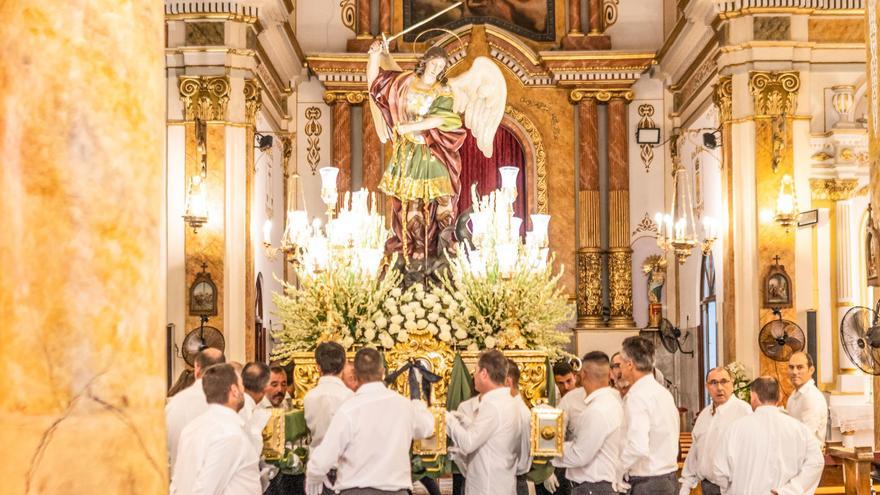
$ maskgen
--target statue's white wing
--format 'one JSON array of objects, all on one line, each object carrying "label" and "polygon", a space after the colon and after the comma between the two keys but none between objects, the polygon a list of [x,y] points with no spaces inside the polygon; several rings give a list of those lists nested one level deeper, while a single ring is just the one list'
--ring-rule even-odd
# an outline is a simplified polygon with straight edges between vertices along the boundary
[{"label": "statue's white wing", "polygon": [[454,111],[464,114],[464,125],[470,129],[476,140],[479,148],[487,158],[491,157],[493,152],[493,143],[495,134],[504,114],[507,92],[505,79],[499,67],[489,58],[481,56],[475,59],[470,69],[458,76],[449,80],[449,84],[454,98]]}]

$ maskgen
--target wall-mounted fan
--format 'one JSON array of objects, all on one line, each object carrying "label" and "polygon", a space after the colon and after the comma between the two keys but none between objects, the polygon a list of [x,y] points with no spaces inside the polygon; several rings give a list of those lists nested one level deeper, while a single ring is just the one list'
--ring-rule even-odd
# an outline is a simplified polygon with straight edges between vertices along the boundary
[{"label": "wall-mounted fan", "polygon": [[852,363],[864,372],[873,375],[880,375],[880,313],[880,301],[878,301],[873,309],[861,306],[856,306],[849,309],[842,319],[840,327],[840,338],[846,354]]},{"label": "wall-mounted fan", "polygon": [[791,355],[805,349],[805,335],[802,329],[795,323],[789,320],[783,319],[779,309],[774,309],[773,313],[776,317],[761,328],[758,338],[759,342],[759,346],[763,354],[774,361],[788,361]]},{"label": "wall-mounted fan", "polygon": [[214,348],[225,352],[225,340],[221,332],[217,328],[205,325],[208,319],[206,316],[202,316],[200,327],[192,330],[186,335],[183,341],[181,352],[184,360],[189,366],[193,366],[195,357],[199,352],[207,348]]},{"label": "wall-mounted fan", "polygon": [[662,318],[658,327],[661,342],[668,352],[673,354],[677,351],[679,351],[686,355],[693,355],[693,351],[688,352],[682,348],[681,341],[687,339],[687,335],[683,335],[681,330],[673,325],[668,319]]}]

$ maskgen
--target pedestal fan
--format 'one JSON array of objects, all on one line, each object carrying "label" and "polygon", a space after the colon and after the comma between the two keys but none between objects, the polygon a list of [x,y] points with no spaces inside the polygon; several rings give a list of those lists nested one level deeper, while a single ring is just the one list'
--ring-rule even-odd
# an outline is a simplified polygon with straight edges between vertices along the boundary
[{"label": "pedestal fan", "polygon": [[792,354],[802,351],[805,346],[805,335],[802,329],[795,323],[789,320],[783,319],[780,309],[774,309],[773,313],[776,317],[761,328],[758,338],[759,342],[759,346],[763,354],[772,360],[782,362],[788,361]]},{"label": "pedestal fan", "polygon": [[681,340],[687,340],[687,335],[683,336],[681,330],[677,327],[673,326],[671,322],[666,318],[662,318],[658,327],[661,342],[668,352],[672,354],[678,351],[690,356],[694,354],[693,350],[689,352],[684,350],[682,347]]},{"label": "pedestal fan", "polygon": [[193,366],[195,357],[199,352],[207,348],[214,348],[225,352],[225,340],[222,333],[215,327],[204,325],[208,320],[208,316],[202,316],[200,327],[192,330],[186,335],[183,341],[181,352],[183,359],[189,366]]},{"label": "pedestal fan", "polygon": [[873,309],[862,306],[856,306],[849,309],[842,319],[840,327],[840,338],[846,354],[851,362],[864,372],[873,375],[880,375],[880,313],[880,301],[878,301]]}]

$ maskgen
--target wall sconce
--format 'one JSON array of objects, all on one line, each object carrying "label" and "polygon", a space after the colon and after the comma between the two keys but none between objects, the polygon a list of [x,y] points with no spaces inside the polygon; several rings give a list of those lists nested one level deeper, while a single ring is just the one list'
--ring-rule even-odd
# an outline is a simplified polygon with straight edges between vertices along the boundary
[{"label": "wall sconce", "polygon": [[255,143],[254,147],[259,149],[260,151],[265,152],[272,148],[273,144],[273,137],[270,135],[266,135],[259,133],[255,133],[254,136]]},{"label": "wall sconce", "polygon": [[199,228],[206,224],[208,220],[208,215],[206,193],[207,166],[206,147],[206,123],[200,119],[196,119],[195,124],[197,147],[201,168],[199,174],[191,177],[187,192],[186,205],[186,210],[183,216],[184,221],[193,229],[193,233],[196,234]]},{"label": "wall sconce", "polygon": [[327,208],[326,214],[328,218],[332,218],[334,214],[338,198],[337,180],[339,172],[338,167],[324,167],[319,170],[321,177],[322,186],[321,189],[321,197]]},{"label": "wall sconce", "polygon": [[721,134],[720,130],[716,130],[711,132],[705,132],[702,134],[703,146],[707,149],[712,150],[716,149],[719,145]]},{"label": "wall sconce", "polygon": [[636,142],[640,145],[660,145],[660,129],[655,127],[641,127],[636,129]]},{"label": "wall sconce", "polygon": [[790,227],[796,220],[798,216],[797,202],[792,177],[787,174],[782,178],[776,204],[776,211],[774,219],[780,226],[784,227],[787,233],[790,232]]}]

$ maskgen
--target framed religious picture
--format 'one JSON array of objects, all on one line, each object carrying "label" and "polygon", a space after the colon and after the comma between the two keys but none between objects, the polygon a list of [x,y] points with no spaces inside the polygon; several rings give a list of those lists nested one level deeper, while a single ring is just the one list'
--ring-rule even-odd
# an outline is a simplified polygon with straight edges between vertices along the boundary
[{"label": "framed religious picture", "polygon": [[769,267],[767,274],[764,279],[763,290],[763,308],[772,309],[788,308],[792,307],[792,284],[791,279],[785,270],[784,266],[779,264],[779,256],[774,257],[774,264]]},{"label": "framed religious picture", "polygon": [[868,215],[866,225],[864,253],[865,258],[866,278],[867,285],[872,286],[880,286],[880,233],[874,224],[872,216],[871,206],[869,203],[868,208]]},{"label": "framed religious picture", "polygon": [[[411,42],[417,39],[424,42],[425,36],[419,37],[420,33],[433,28],[440,28],[452,30],[468,24],[493,24],[533,41],[555,41],[556,33],[555,25],[556,15],[555,8],[556,0],[463,0],[460,6],[441,16],[437,19],[404,36],[405,42]],[[453,5],[458,0],[403,0],[403,12],[404,30]]]},{"label": "framed religious picture", "polygon": [[202,272],[197,274],[190,288],[189,301],[189,314],[193,316],[215,316],[218,314],[217,303],[217,288],[211,277],[210,273],[206,272],[207,264],[202,263]]}]

